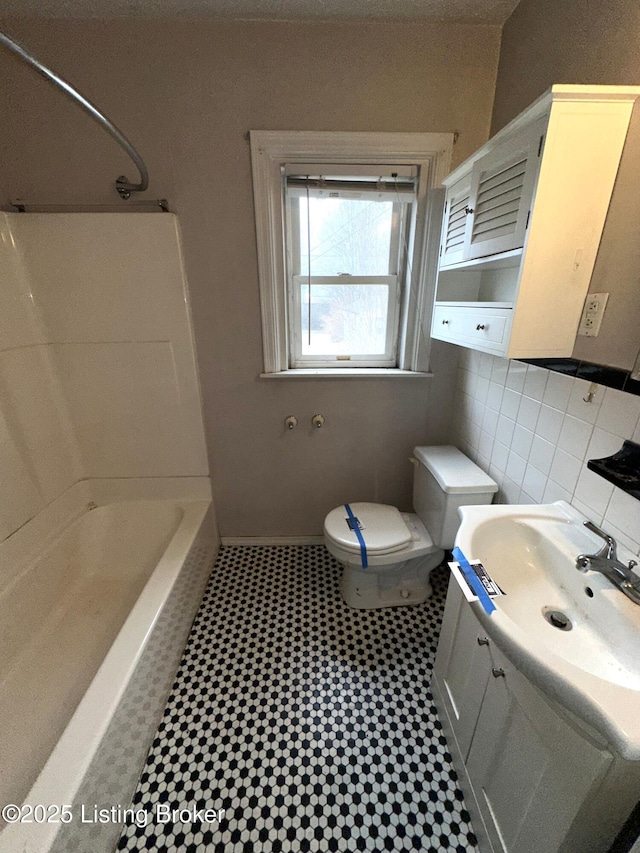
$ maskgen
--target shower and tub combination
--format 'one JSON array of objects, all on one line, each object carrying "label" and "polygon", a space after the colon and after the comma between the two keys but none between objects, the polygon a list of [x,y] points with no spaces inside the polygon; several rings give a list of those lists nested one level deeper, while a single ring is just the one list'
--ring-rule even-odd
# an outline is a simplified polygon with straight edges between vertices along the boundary
[{"label": "shower and tub combination", "polygon": [[[5,824],[19,815],[24,821],[1,827],[1,853],[112,849],[120,832],[118,821],[101,824],[80,821],[80,808],[128,807],[170,689],[217,547],[187,293],[176,217],[160,213],[0,214],[0,467],[0,733],[0,801],[23,811],[4,812]],[[53,810],[44,815],[24,810],[39,805]],[[72,806],[73,820],[56,811],[63,806]]]},{"label": "shower and tub combination", "polygon": [[[188,297],[177,221],[164,202],[136,201],[157,208],[157,213],[0,213],[0,490],[0,646],[0,850],[4,853],[80,850],[111,851],[120,834],[122,809],[127,809],[162,711],[219,543],[212,505]],[[0,43],[88,112],[130,156],[141,175],[139,184],[119,176],[114,185],[121,200],[148,189],[148,169],[132,144],[95,105],[6,34],[0,32]],[[12,205],[23,212],[28,206],[21,201]],[[106,810],[109,821],[95,819]]]}]

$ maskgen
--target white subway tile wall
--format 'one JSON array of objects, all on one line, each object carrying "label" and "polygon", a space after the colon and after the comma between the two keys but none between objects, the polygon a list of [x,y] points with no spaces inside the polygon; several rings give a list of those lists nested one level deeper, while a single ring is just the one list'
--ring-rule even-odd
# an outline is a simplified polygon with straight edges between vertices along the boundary
[{"label": "white subway tile wall", "polygon": [[452,422],[453,442],[493,477],[500,486],[495,502],[527,504],[565,500],[587,517],[602,526],[635,554],[640,554],[640,502],[589,470],[587,460],[610,455],[619,450],[624,439],[640,440],[640,397],[534,366],[464,349],[460,356]]}]

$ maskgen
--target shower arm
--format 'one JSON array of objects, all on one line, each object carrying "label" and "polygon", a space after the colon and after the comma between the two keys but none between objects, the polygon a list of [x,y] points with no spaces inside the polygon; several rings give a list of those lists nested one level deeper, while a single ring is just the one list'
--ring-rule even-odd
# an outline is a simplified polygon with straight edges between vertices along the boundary
[{"label": "shower arm", "polygon": [[112,136],[131,158],[139,171],[141,180],[138,184],[132,183],[124,176],[119,176],[115,182],[116,190],[122,199],[128,199],[132,192],[144,192],[148,187],[148,172],[143,160],[137,151],[120,130],[87,99],[72,86],[31,55],[20,45],[0,31],[0,43],[33,68],[42,76],[50,82],[60,88],[65,94],[78,103]]}]

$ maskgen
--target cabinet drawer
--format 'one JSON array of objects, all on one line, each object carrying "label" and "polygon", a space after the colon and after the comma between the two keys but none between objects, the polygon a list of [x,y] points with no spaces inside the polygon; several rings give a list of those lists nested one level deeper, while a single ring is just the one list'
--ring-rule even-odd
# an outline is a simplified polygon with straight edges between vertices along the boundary
[{"label": "cabinet drawer", "polygon": [[464,307],[457,305],[440,305],[435,306],[432,327],[432,337],[480,349],[484,347],[489,351],[499,353],[505,349],[511,325],[512,308],[488,308]]}]

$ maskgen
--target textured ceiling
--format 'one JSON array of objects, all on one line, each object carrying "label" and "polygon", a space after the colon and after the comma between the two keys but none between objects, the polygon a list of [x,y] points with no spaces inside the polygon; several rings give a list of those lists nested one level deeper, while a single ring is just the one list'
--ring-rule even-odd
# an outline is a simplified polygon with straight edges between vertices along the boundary
[{"label": "textured ceiling", "polygon": [[431,19],[464,22],[503,24],[520,0],[0,0],[0,16],[57,18],[70,17],[95,18],[124,17],[180,17],[207,16],[230,19],[313,20],[343,18],[400,19]]}]

